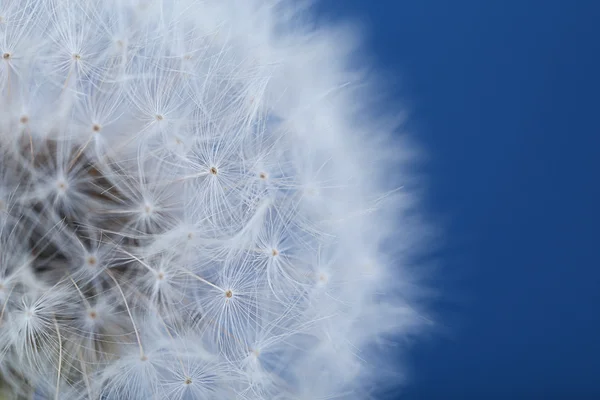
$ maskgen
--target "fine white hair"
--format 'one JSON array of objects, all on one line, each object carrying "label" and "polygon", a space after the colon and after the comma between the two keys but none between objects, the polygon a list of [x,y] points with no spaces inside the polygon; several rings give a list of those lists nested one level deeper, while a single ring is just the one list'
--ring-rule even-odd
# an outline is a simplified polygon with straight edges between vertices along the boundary
[{"label": "fine white hair", "polygon": [[3,389],[15,398],[63,399],[244,399],[364,399],[402,378],[402,362],[388,358],[390,340],[399,344],[424,327],[416,275],[409,268],[422,241],[413,177],[406,166],[417,154],[398,132],[401,113],[383,111],[377,106],[383,84],[370,77],[354,57],[360,44],[360,31],[351,24],[310,24],[310,2],[287,0],[0,0],[0,373]]}]

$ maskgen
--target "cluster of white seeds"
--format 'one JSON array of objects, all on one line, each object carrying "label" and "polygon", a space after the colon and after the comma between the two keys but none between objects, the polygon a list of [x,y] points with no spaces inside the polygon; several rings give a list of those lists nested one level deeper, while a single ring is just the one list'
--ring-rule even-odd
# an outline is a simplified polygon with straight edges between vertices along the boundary
[{"label": "cluster of white seeds", "polygon": [[406,335],[421,324],[404,280],[402,259],[386,258],[384,240],[399,254],[410,247],[409,208],[401,188],[391,197],[385,182],[398,177],[397,149],[389,140],[389,126],[370,122],[360,76],[345,67],[353,42],[348,29],[303,28],[301,10],[292,0],[0,0],[0,374],[4,392],[16,399],[278,399],[365,399],[392,366],[384,365],[375,345],[389,335]]}]

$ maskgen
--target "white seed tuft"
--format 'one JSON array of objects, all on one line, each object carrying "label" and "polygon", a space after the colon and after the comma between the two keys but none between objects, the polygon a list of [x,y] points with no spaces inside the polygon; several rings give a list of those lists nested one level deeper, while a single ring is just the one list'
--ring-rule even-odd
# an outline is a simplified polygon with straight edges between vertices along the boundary
[{"label": "white seed tuft", "polygon": [[394,145],[387,122],[370,117],[368,81],[348,65],[353,46],[352,30],[306,28],[296,24],[304,11],[293,0],[1,0],[0,9],[0,386],[11,392],[9,398],[102,399],[364,399],[379,385],[384,357],[375,345],[394,335],[410,335],[423,325],[402,259],[419,243],[412,239],[414,207],[402,195],[390,196],[390,188],[405,183],[397,157],[407,150]]}]

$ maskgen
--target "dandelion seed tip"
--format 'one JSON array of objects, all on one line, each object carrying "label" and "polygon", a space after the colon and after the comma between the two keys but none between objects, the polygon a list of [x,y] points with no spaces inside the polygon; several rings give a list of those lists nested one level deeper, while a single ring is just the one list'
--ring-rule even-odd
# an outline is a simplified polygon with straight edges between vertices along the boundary
[{"label": "dandelion seed tip", "polygon": [[140,358],[141,361],[144,362],[148,360],[148,357],[146,355],[142,355]]},{"label": "dandelion seed tip", "polygon": [[279,251],[276,249],[272,249],[271,253],[273,257],[275,257],[279,255]]},{"label": "dandelion seed tip", "polygon": [[165,117],[161,114],[157,114],[156,113],[155,118],[158,121],[162,121],[164,118]]},{"label": "dandelion seed tip", "polygon": [[157,279],[162,281],[163,279],[164,281],[165,276],[166,275],[162,272],[159,272],[157,275]]},{"label": "dandelion seed tip", "polygon": [[217,175],[218,171],[216,167],[211,167],[210,169],[210,173],[214,175]]},{"label": "dandelion seed tip", "polygon": [[97,262],[97,260],[95,256],[90,256],[89,258],[88,256],[87,262],[89,265],[94,266]]},{"label": "dandelion seed tip", "polygon": [[97,312],[94,310],[90,310],[88,314],[88,315],[90,319],[95,320],[97,317]]},{"label": "dandelion seed tip", "polygon": [[259,175],[259,178],[264,180],[267,179],[267,174],[265,172],[261,172]]},{"label": "dandelion seed tip", "polygon": [[101,130],[101,126],[98,124],[93,124],[92,129],[95,132],[99,132]]},{"label": "dandelion seed tip", "polygon": [[27,124],[29,120],[29,117],[26,115],[22,115],[19,120],[21,124]]},{"label": "dandelion seed tip", "polygon": [[225,296],[228,298],[232,298],[233,296],[233,292],[231,290],[227,290],[225,293]]},{"label": "dandelion seed tip", "polygon": [[77,53],[74,53],[72,56],[73,59],[77,61],[81,59],[81,55]]},{"label": "dandelion seed tip", "polygon": [[188,377],[187,377],[184,382],[187,386],[188,385],[192,384],[192,379]]},{"label": "dandelion seed tip", "polygon": [[4,54],[3,52],[3,59],[7,60],[11,58],[11,54],[9,52],[5,52]]}]

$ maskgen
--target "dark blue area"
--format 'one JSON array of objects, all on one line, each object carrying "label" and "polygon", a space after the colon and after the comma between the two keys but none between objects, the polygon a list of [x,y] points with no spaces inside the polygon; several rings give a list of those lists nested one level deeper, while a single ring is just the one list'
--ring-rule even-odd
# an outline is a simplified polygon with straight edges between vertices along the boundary
[{"label": "dark blue area", "polygon": [[439,258],[441,268],[435,282],[444,296],[433,308],[451,333],[424,340],[410,350],[410,382],[399,397],[406,399],[600,399],[600,123],[600,2],[581,0],[324,0],[319,8],[328,17],[349,16],[361,18],[372,28],[369,43],[380,66],[399,73],[401,85],[395,85],[393,94],[409,102],[411,115],[408,125],[429,152],[427,213],[442,222],[446,235]]}]

